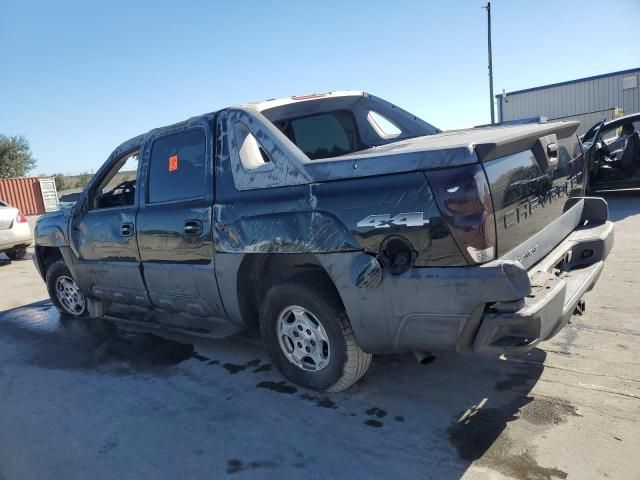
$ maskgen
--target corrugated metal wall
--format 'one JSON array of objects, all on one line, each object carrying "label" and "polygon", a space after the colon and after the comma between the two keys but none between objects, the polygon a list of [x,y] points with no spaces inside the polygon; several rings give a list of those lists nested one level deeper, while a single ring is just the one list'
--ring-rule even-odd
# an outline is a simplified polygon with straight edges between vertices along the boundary
[{"label": "corrugated metal wall", "polygon": [[45,213],[45,208],[40,187],[39,179],[36,177],[20,177],[22,178],[0,179],[0,200],[12,205],[20,209],[24,215],[39,215]]},{"label": "corrugated metal wall", "polygon": [[[506,99],[501,95],[497,95],[498,105],[501,121],[512,120],[540,116],[546,116],[549,120],[571,116],[581,116],[587,114],[602,112],[602,118],[608,118],[612,115],[606,112],[616,108],[622,108],[625,114],[640,112],[640,68],[610,74],[510,93],[507,92]],[[623,81],[628,85],[636,83],[634,88],[623,88]],[[585,131],[592,125],[581,125],[581,131]]]}]

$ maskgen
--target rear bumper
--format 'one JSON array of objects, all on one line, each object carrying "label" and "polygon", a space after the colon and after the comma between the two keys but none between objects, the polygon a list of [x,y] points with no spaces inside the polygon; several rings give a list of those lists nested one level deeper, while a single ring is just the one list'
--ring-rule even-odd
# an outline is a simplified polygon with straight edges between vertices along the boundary
[{"label": "rear bumper", "polygon": [[357,341],[363,350],[372,353],[455,350],[461,352],[499,353],[525,351],[554,335],[567,323],[584,294],[595,286],[614,241],[613,223],[608,220],[608,207],[602,198],[582,198],[574,200],[579,209],[575,227],[562,242],[546,250],[549,240],[543,237],[536,238],[528,249],[543,248],[549,253],[527,269],[519,260],[504,258],[479,266],[413,268],[399,276],[382,269],[381,279],[372,286],[359,287],[356,280],[368,272],[360,267],[375,261],[370,256],[359,252],[323,254],[318,257],[336,285],[346,310]]},{"label": "rear bumper", "polygon": [[582,226],[575,230],[544,259],[528,272],[532,292],[520,300],[509,302],[501,302],[488,306],[482,316],[481,323],[473,343],[473,351],[487,353],[518,352],[527,351],[539,343],[554,336],[566,325],[584,294],[593,288],[599,277],[614,240],[614,227],[612,222],[606,220],[603,224]]}]

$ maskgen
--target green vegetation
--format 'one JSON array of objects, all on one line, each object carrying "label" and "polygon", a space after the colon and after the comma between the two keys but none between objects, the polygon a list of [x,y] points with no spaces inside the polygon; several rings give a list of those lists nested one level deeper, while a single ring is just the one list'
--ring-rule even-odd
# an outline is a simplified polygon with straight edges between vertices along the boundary
[{"label": "green vegetation", "polygon": [[9,136],[0,134],[0,178],[11,178],[25,176],[38,164],[32,154],[29,143],[23,135]]}]

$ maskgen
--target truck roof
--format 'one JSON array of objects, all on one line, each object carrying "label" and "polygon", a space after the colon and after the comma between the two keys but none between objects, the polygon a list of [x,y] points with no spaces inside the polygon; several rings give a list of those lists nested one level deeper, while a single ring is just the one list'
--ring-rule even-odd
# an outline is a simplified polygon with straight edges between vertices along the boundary
[{"label": "truck roof", "polygon": [[311,101],[329,98],[348,97],[358,97],[367,96],[366,92],[358,90],[338,90],[340,91],[335,91],[320,93],[312,93],[303,95],[286,97],[255,102],[251,102],[234,105],[230,108],[244,107],[245,108],[249,107],[261,112],[272,108],[279,107],[303,101]]}]

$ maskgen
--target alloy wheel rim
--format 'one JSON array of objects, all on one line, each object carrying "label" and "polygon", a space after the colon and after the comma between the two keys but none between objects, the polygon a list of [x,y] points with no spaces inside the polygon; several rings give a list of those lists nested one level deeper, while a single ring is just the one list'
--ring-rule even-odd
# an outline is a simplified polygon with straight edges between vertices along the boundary
[{"label": "alloy wheel rim", "polygon": [[85,297],[73,279],[67,276],[61,276],[57,278],[55,286],[56,296],[60,304],[66,312],[72,315],[77,316],[81,315],[85,309]]},{"label": "alloy wheel rim", "polygon": [[328,365],[331,353],[328,336],[324,328],[315,315],[305,308],[297,305],[292,305],[283,309],[277,319],[277,334],[280,348],[288,361],[302,370],[314,372],[320,371]]}]

